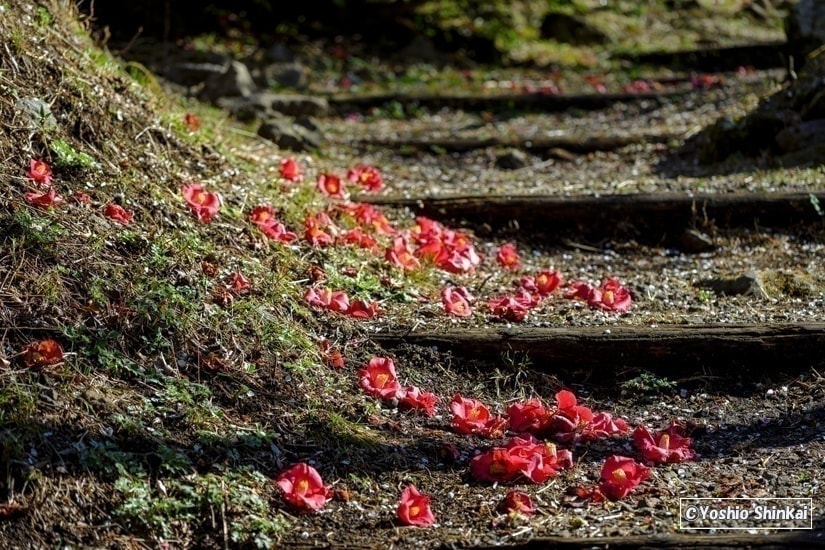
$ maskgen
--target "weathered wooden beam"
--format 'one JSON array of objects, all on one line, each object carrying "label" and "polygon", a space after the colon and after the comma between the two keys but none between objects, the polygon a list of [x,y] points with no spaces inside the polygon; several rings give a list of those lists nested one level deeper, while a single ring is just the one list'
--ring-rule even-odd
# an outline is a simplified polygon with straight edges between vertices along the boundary
[{"label": "weathered wooden beam", "polygon": [[596,136],[518,137],[491,136],[484,138],[463,138],[459,137],[437,138],[414,138],[416,137],[386,139],[378,138],[361,138],[350,142],[356,145],[365,145],[396,149],[403,147],[410,147],[422,150],[442,150],[452,152],[463,152],[493,147],[514,147],[539,153],[558,148],[575,153],[587,153],[597,151],[611,151],[639,143],[666,143],[682,136],[671,132],[663,134],[644,134],[621,136]]},{"label": "weathered wooden beam", "polygon": [[[618,537],[537,537],[525,542],[507,544],[508,548],[522,550],[545,548],[580,549],[595,549],[631,548],[638,549],[669,548],[731,549],[758,548],[763,550],[825,548],[825,536],[820,529],[810,531],[795,531],[780,533],[753,534],[747,533],[723,533],[705,534],[700,532],[656,535],[637,535]],[[478,550],[486,548],[500,548],[491,546],[473,546]]]},{"label": "weathered wooden beam", "polygon": [[516,326],[480,328],[451,328],[447,331],[414,332],[398,329],[371,335],[374,341],[385,347],[397,347],[401,345],[433,346],[460,356],[482,359],[498,358],[509,352],[524,352],[533,360],[533,368],[554,372],[584,370],[608,375],[633,369],[648,370],[665,374],[703,372],[723,377],[742,373],[734,367],[747,367],[749,372],[772,373],[791,370],[798,372],[803,369],[825,364],[825,323],[806,324],[661,326],[651,327],[606,326],[596,327],[528,327]]},{"label": "weathered wooden beam", "polygon": [[730,194],[634,194],[569,197],[535,195],[423,197],[361,196],[354,198],[378,205],[409,208],[420,214],[441,220],[479,222],[495,227],[505,227],[515,220],[520,227],[538,231],[554,232],[561,229],[572,229],[586,234],[603,233],[618,230],[622,227],[640,231],[653,230],[659,235],[672,229],[711,223],[717,227],[749,226],[758,225],[773,227],[787,226],[803,222],[813,222],[825,220],[817,211],[812,200],[812,195],[825,208],[825,190],[810,193]]}]

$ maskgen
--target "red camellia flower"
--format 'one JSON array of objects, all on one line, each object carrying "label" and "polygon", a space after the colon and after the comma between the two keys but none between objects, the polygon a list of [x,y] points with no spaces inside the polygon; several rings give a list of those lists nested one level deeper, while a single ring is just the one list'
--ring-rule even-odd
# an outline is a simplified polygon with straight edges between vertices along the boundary
[{"label": "red camellia flower", "polygon": [[201,124],[201,119],[196,115],[192,113],[185,113],[184,120],[185,124],[190,132],[196,132],[200,128]]},{"label": "red camellia flower", "polygon": [[354,245],[364,249],[374,249],[377,245],[377,241],[373,236],[366,233],[359,227],[357,227],[346,232],[339,240],[344,243]]},{"label": "red camellia flower", "polygon": [[60,196],[56,196],[55,189],[50,187],[47,191],[43,193],[27,192],[23,195],[26,201],[33,206],[40,208],[47,209],[51,207],[62,203],[63,200]]},{"label": "red camellia flower", "polygon": [[300,182],[304,178],[300,167],[294,157],[280,159],[280,173],[281,177],[290,182]]},{"label": "red camellia flower", "polygon": [[287,244],[297,239],[297,235],[293,232],[288,232],[283,224],[274,217],[274,208],[270,205],[260,205],[253,208],[252,212],[250,213],[249,220],[261,230],[267,238]]},{"label": "red camellia flower", "polygon": [[630,309],[632,302],[632,298],[630,292],[615,279],[609,279],[600,287],[591,291],[587,299],[589,306],[598,308],[609,311],[621,312],[625,312]]},{"label": "red camellia flower", "polygon": [[357,165],[348,171],[347,176],[348,180],[359,185],[366,190],[373,192],[380,190],[383,186],[383,179],[381,174],[375,167],[367,165]]},{"label": "red camellia flower", "polygon": [[516,516],[533,516],[535,512],[535,507],[529,495],[521,491],[511,489],[497,507],[497,510],[501,513]]},{"label": "red camellia flower", "polygon": [[675,463],[695,459],[695,451],[690,448],[691,439],[683,437],[680,428],[672,423],[667,430],[652,433],[643,426],[638,426],[633,433],[633,439],[645,460],[655,463]]},{"label": "red camellia flower", "polygon": [[463,435],[475,434],[491,438],[502,436],[507,423],[506,419],[491,414],[488,408],[478,400],[465,398],[456,393],[449,406],[453,416],[451,425],[456,432]]},{"label": "red camellia flower", "polygon": [[319,175],[317,182],[317,187],[320,192],[325,195],[332,198],[345,199],[345,188],[344,183],[339,176],[327,173],[323,173]]},{"label": "red camellia flower", "polygon": [[400,387],[397,378],[394,363],[390,358],[375,357],[370,360],[367,366],[359,371],[359,384],[364,391],[371,396],[383,399],[394,399]]},{"label": "red camellia flower", "polygon": [[563,292],[564,298],[588,301],[594,289],[589,285],[582,281],[572,281]]},{"label": "red camellia flower", "polygon": [[52,339],[46,339],[33,342],[24,347],[21,353],[21,360],[26,367],[31,368],[39,368],[61,362],[63,359],[63,350],[60,344],[56,341]]},{"label": "red camellia flower", "polygon": [[313,246],[325,246],[333,244],[335,240],[334,234],[337,233],[337,228],[328,215],[322,211],[314,215],[308,215],[304,222],[305,228],[304,238]]},{"label": "red camellia flower", "polygon": [[210,222],[221,207],[221,200],[218,194],[206,191],[204,187],[198,183],[193,182],[182,185],[181,192],[188,206],[198,221],[205,222]]},{"label": "red camellia flower", "polygon": [[519,267],[520,261],[518,253],[514,244],[508,243],[500,247],[497,253],[496,258],[499,264],[506,269],[515,269]]},{"label": "red camellia flower", "polygon": [[511,482],[523,480],[527,480],[537,483],[542,483],[558,474],[560,470],[572,467],[572,454],[567,450],[558,451],[554,444],[542,444],[531,436],[512,438],[505,447],[497,447],[476,456],[470,461],[470,470],[475,479],[483,481],[502,482]]},{"label": "red camellia flower", "polygon": [[46,187],[51,186],[52,176],[52,172],[50,166],[44,161],[37,159],[30,159],[30,166],[27,174],[29,178],[39,185]]},{"label": "red camellia flower", "polygon": [[347,203],[345,204],[339,204],[337,208],[350,215],[366,230],[380,234],[392,235],[397,232],[391,225],[384,214],[380,213],[373,205],[366,203]]},{"label": "red camellia flower", "polygon": [[241,273],[236,271],[229,276],[226,281],[227,286],[229,290],[236,294],[240,294],[246,290],[251,286],[251,282]]},{"label": "red camellia flower", "polygon": [[521,286],[530,292],[542,296],[546,296],[550,294],[563,284],[563,278],[560,272],[553,270],[543,269],[534,277],[523,277],[521,280]]},{"label": "red camellia flower", "polygon": [[349,299],[346,293],[342,291],[333,291],[330,289],[318,289],[313,287],[308,289],[304,297],[305,301],[312,306],[319,307],[333,311],[340,312],[346,312],[350,307]]},{"label": "red camellia flower", "polygon": [[133,214],[119,205],[111,203],[105,207],[104,214],[106,217],[123,225],[127,225],[132,221]]},{"label": "red camellia flower", "polygon": [[332,344],[328,339],[323,339],[320,344],[322,356],[327,364],[331,367],[337,369],[343,368],[345,365],[345,360],[341,352],[335,347]]},{"label": "red camellia flower", "polygon": [[592,421],[586,424],[582,430],[579,439],[584,441],[607,437],[618,434],[625,434],[629,432],[629,427],[626,421],[622,418],[615,418],[610,414],[606,412],[599,412],[593,416]]},{"label": "red camellia flower", "polygon": [[321,510],[328,500],[329,490],[323,483],[321,476],[314,468],[305,463],[299,463],[280,475],[277,480],[277,485],[284,491],[284,500],[301,513]]},{"label": "red camellia flower", "polygon": [[398,237],[394,239],[393,246],[386,251],[385,257],[390,263],[407,271],[411,271],[419,268],[421,264],[417,258],[415,258],[408,248],[406,239],[402,237]]},{"label": "red camellia flower", "polygon": [[543,430],[551,415],[550,411],[543,405],[539,399],[534,398],[522,403],[514,403],[507,408],[507,412],[511,430],[518,432],[526,432],[536,435]]},{"label": "red camellia flower", "polygon": [[635,462],[632,458],[614,455],[607,459],[602,469],[601,474],[602,483],[599,485],[599,489],[602,494],[612,500],[617,500],[625,497],[634,488],[649,477],[650,473],[648,468]]},{"label": "red camellia flower", "polygon": [[469,303],[471,297],[468,291],[463,287],[446,287],[441,292],[442,303],[446,312],[451,315],[462,317],[466,317],[472,315],[472,309]]},{"label": "red camellia flower", "polygon": [[411,484],[403,490],[397,510],[397,516],[402,524],[412,526],[429,526],[435,522],[435,518],[431,509],[430,498],[426,495],[419,492],[415,486]]},{"label": "red camellia flower", "polygon": [[381,313],[377,302],[372,302],[368,303],[363,300],[359,299],[352,301],[348,308],[341,312],[351,317],[361,319],[367,319],[372,318]]},{"label": "red camellia flower", "polygon": [[507,296],[496,299],[488,300],[488,306],[494,315],[508,321],[519,322],[524,320],[530,308],[523,301],[519,301],[516,297],[510,296]]},{"label": "red camellia flower", "polygon": [[423,412],[426,416],[433,416],[435,413],[435,408],[439,400],[435,394],[428,392],[422,392],[417,386],[406,386],[399,389],[396,393],[395,398],[398,402],[399,409],[406,410],[415,410]]}]

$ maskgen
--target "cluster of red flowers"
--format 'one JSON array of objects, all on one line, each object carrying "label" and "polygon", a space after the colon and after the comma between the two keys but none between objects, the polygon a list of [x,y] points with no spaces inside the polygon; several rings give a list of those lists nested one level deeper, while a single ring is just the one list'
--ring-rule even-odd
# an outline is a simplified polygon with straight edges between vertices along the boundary
[{"label": "cluster of red flowers", "polygon": [[421,261],[425,261],[451,273],[465,273],[473,271],[481,262],[472,242],[466,234],[447,228],[428,218],[420,216],[416,218],[417,224],[406,233],[404,245],[408,243],[414,246],[412,253],[414,257]]},{"label": "cluster of red flowers", "polygon": [[270,205],[258,205],[252,209],[248,219],[268,238],[286,244],[290,243],[297,239],[297,235],[293,232],[287,231],[283,223],[278,220],[275,216],[273,207]]},{"label": "cluster of red flowers", "polygon": [[197,220],[201,222],[210,222],[220,209],[222,202],[218,194],[207,191],[201,183],[191,182],[181,186],[181,192],[188,206]]},{"label": "cluster of red flowers", "polygon": [[496,316],[508,321],[519,322],[523,321],[530,310],[538,306],[543,299],[551,295],[563,282],[561,274],[554,270],[544,269],[534,276],[525,276],[521,278],[520,284],[515,294],[489,300],[487,304],[491,312]]},{"label": "cluster of red flowers", "polygon": [[[300,462],[280,474],[275,483],[281,490],[284,501],[295,511],[299,513],[308,513],[320,511],[334,495],[332,489],[324,484],[322,477],[316,469],[304,462]],[[423,527],[431,525],[435,522],[435,517],[432,511],[430,497],[420,492],[412,483],[402,491],[396,512],[397,518],[402,525]]]},{"label": "cluster of red flowers", "polygon": [[374,357],[369,362],[367,366],[360,370],[358,374],[360,387],[368,394],[390,404],[397,405],[400,409],[420,411],[429,417],[434,415],[438,398],[434,393],[423,392],[416,386],[403,386],[399,383],[393,362],[390,358]]},{"label": "cluster of red flowers", "polygon": [[349,296],[343,291],[333,291],[327,288],[320,288],[312,287],[307,290],[304,296],[305,301],[312,306],[339,313],[355,318],[366,319],[375,317],[381,313],[377,303],[373,301],[369,303],[363,300],[350,300]]},{"label": "cluster of red flowers", "polygon": [[593,287],[583,282],[579,281],[572,282],[564,292],[564,297],[570,299],[576,299],[585,301],[589,306],[607,311],[621,312],[625,312],[629,310],[632,304],[632,297],[628,289],[620,284],[618,280],[614,278],[608,278],[601,286]]},{"label": "cluster of red flowers", "polygon": [[549,409],[543,405],[539,399],[532,399],[526,402],[512,404],[507,408],[511,429],[516,432],[526,432],[540,437],[551,436],[558,441],[576,443],[630,432],[627,423],[623,418],[613,418],[607,411],[594,414],[590,408],[578,404],[575,395],[567,390],[561,390],[556,394],[557,408]]},{"label": "cluster of red flowers", "polygon": [[542,443],[529,435],[523,437],[514,437],[503,447],[496,447],[474,457],[470,462],[470,471],[474,478],[481,481],[504,482],[530,481],[538,484],[543,483],[549,479],[558,475],[559,471],[573,466],[572,455],[569,450],[558,450],[553,443]]},{"label": "cluster of red flowers", "polygon": [[464,435],[474,434],[489,438],[502,437],[507,427],[507,419],[497,415],[493,415],[485,405],[476,399],[466,398],[456,393],[449,406],[453,415],[451,425],[456,433]]}]

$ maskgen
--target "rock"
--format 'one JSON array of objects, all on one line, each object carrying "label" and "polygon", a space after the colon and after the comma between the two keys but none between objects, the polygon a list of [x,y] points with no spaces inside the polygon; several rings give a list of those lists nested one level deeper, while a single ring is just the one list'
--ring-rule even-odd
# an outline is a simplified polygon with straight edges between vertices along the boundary
[{"label": "rock", "polygon": [[172,82],[185,86],[190,87],[201,84],[213,76],[220,74],[226,70],[226,65],[218,63],[201,63],[183,62],[171,65],[164,74],[165,78]]},{"label": "rock", "polygon": [[758,272],[751,270],[743,275],[735,278],[714,278],[698,282],[693,285],[698,287],[713,290],[716,294],[733,295],[751,295],[758,299],[770,299],[768,295]]},{"label": "rock", "polygon": [[264,77],[268,85],[276,84],[282,87],[300,89],[307,87],[309,69],[300,63],[293,62],[291,63],[274,63],[266,66],[263,71]]},{"label": "rock", "polygon": [[295,124],[303,127],[311,131],[316,132],[320,132],[320,127],[315,119],[311,117],[306,116],[302,116],[295,119]]},{"label": "rock", "polygon": [[257,93],[255,101],[268,110],[290,116],[326,116],[329,110],[329,106],[326,99],[312,96],[289,94],[279,94],[268,92]]},{"label": "rock", "polygon": [[28,118],[32,125],[42,130],[49,130],[57,127],[57,122],[48,103],[38,98],[31,97],[18,99],[15,103],[16,110]]},{"label": "rock", "polygon": [[423,35],[418,34],[405,46],[397,52],[398,57],[404,60],[413,60],[427,62],[444,62],[447,56],[439,52],[431,40]]},{"label": "rock", "polygon": [[705,252],[714,250],[716,247],[712,239],[704,233],[695,229],[687,228],[680,236],[680,242],[681,248],[684,252],[695,253]]},{"label": "rock", "polygon": [[598,45],[610,43],[610,37],[600,30],[578,16],[555,12],[551,12],[546,15],[541,25],[541,37],[547,39],[553,39],[576,46],[585,45]]},{"label": "rock", "polygon": [[279,42],[274,44],[269,48],[267,50],[265,55],[267,59],[275,63],[291,63],[295,61],[295,56],[284,43]]},{"label": "rock", "polygon": [[286,117],[274,117],[264,122],[258,130],[258,135],[275,143],[278,147],[295,151],[305,151],[318,148],[322,145],[322,140],[319,134],[301,126],[295,124]]},{"label": "rock", "polygon": [[255,85],[248,68],[238,60],[234,60],[225,66],[223,72],[212,74],[205,82],[203,88],[199,95],[204,99],[215,101],[219,98],[226,97],[248,97],[252,95],[255,90]]},{"label": "rock", "polygon": [[820,143],[825,142],[825,119],[817,119],[798,123],[788,127],[776,134],[775,139],[781,150],[785,152],[796,151]]},{"label": "rock", "polygon": [[279,94],[265,92],[256,92],[246,97],[223,97],[216,100],[217,105],[229,111],[240,120],[249,121],[256,118],[266,120],[276,115],[282,115],[299,117],[326,116],[329,108],[326,99],[311,96]]},{"label": "rock", "polygon": [[519,169],[527,166],[529,162],[527,154],[518,149],[508,149],[508,150],[498,155],[495,161],[495,163],[498,168],[510,170]]},{"label": "rock", "polygon": [[801,0],[792,6],[789,13],[784,22],[789,51],[794,57],[796,68],[801,67],[807,54],[825,44],[825,3],[821,0]]}]

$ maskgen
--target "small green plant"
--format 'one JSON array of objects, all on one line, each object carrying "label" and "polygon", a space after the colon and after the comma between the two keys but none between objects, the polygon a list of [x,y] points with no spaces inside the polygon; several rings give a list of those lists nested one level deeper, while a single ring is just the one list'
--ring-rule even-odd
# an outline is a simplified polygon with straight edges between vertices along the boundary
[{"label": "small green plant", "polygon": [[812,193],[809,195],[809,199],[813,207],[817,213],[821,217],[825,217],[825,210],[823,210],[818,197]]},{"label": "small green plant", "polygon": [[715,295],[712,290],[704,289],[700,289],[697,296],[700,302],[704,304],[710,303],[714,299]]},{"label": "small green plant", "polygon": [[654,395],[659,394],[672,389],[676,386],[676,382],[655,375],[650,373],[643,373],[638,376],[621,384],[622,394],[631,394],[636,395],[641,394]]},{"label": "small green plant", "polygon": [[94,158],[87,154],[76,150],[69,144],[62,140],[55,140],[50,143],[50,148],[56,157],[56,165],[61,167],[72,168],[85,168],[90,169],[95,168],[99,165]]}]

